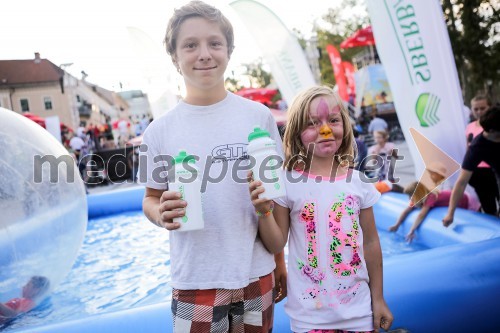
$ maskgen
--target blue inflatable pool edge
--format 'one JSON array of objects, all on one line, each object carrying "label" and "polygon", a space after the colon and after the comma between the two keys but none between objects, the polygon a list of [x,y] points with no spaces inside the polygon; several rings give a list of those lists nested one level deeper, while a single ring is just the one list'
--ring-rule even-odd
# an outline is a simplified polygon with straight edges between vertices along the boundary
[{"label": "blue inflatable pool edge", "polygon": [[[445,212],[445,208],[436,208],[431,210],[418,232],[416,241],[426,246],[428,250],[390,257],[384,261],[384,295],[395,318],[392,329],[401,328],[411,332],[439,333],[454,332],[495,332],[500,325],[500,308],[497,303],[500,298],[500,224],[497,218],[458,209],[454,223],[451,228],[444,228],[440,222]],[[105,332],[173,332],[169,302],[102,314],[76,320],[18,330],[16,332],[56,333]],[[88,195],[89,218],[140,210],[145,189],[138,187],[119,191]],[[391,193],[383,195],[374,208],[378,229],[386,230],[396,219],[407,203],[407,196]],[[286,300],[277,304],[275,308],[274,333],[290,332],[289,322],[284,310]],[[411,213],[398,232],[402,237],[408,231],[418,211],[416,211]]]}]

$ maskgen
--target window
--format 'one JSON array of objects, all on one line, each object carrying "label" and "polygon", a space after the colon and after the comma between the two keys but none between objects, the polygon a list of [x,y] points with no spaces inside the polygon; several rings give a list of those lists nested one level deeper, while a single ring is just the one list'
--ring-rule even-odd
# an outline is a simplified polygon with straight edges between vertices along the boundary
[{"label": "window", "polygon": [[50,97],[44,97],[44,102],[45,110],[52,110],[52,102]]},{"label": "window", "polygon": [[81,101],[80,95],[76,95],[76,99],[79,104]]},{"label": "window", "polygon": [[22,99],[20,100],[21,108],[22,112],[29,112],[29,104],[28,99]]}]

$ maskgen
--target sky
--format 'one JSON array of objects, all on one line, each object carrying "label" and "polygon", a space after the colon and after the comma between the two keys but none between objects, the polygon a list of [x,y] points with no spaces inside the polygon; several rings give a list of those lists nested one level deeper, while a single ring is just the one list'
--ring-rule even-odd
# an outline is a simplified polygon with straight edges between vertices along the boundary
[{"label": "sky", "polygon": [[[17,0],[4,2],[2,6],[2,18],[0,22],[0,60],[21,59],[32,59],[35,52],[39,52],[41,57],[49,60],[80,79],[82,69],[88,75],[86,79],[90,82],[114,91],[140,89],[154,95],[164,88],[159,88],[154,92],[152,86],[162,85],[165,81],[157,80],[157,76],[166,73],[169,89],[176,89],[181,78],[174,72],[169,56],[164,52],[163,39],[167,22],[175,8],[182,6],[188,0],[88,0],[80,2],[62,2],[58,0]],[[260,1],[273,11],[290,30],[297,29],[307,36],[312,30],[314,20],[319,20],[331,8],[335,7],[342,1],[338,0],[310,0],[306,1],[274,0]],[[259,58],[261,54],[252,37],[237,15],[228,4],[230,0],[205,0],[221,10],[230,20],[234,26],[236,47],[226,74],[232,71],[239,72],[243,63],[250,63]],[[140,45],[130,37],[136,35],[148,41],[147,45]]]}]

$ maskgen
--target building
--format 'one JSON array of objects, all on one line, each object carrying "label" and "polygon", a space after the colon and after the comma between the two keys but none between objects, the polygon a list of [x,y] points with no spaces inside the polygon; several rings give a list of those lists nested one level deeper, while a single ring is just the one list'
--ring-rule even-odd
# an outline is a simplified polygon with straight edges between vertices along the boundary
[{"label": "building", "polygon": [[152,117],[151,107],[149,102],[148,95],[140,90],[132,90],[128,91],[125,91],[117,93],[126,101],[129,106],[130,119],[134,122],[139,121],[145,117],[149,119]]},{"label": "building", "polygon": [[54,116],[58,116],[60,121],[75,130],[79,125],[102,124],[118,119],[129,119],[127,102],[115,93],[74,77],[58,66],[46,59],[41,58],[37,51],[34,59],[22,60],[0,60],[0,106],[22,114],[28,112],[43,118]]}]

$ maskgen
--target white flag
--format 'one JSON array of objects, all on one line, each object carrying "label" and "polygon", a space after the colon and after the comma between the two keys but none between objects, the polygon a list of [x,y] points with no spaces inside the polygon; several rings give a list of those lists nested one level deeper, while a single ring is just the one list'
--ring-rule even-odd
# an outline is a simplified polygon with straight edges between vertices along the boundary
[{"label": "white flag", "polygon": [[449,38],[439,0],[367,0],[368,6],[378,52],[385,69],[393,95],[396,111],[406,137],[415,166],[415,174],[418,180],[424,169],[424,164],[416,147],[411,138],[409,128],[413,127],[460,164],[465,152],[465,128],[462,97]]},{"label": "white flag", "polygon": [[229,5],[236,11],[247,28],[254,38],[262,53],[265,60],[270,66],[273,77],[277,84],[283,98],[290,104],[293,99],[298,92],[316,84],[311,70],[306,59],[305,55],[296,38],[272,11],[260,3],[250,0],[236,0]]}]

